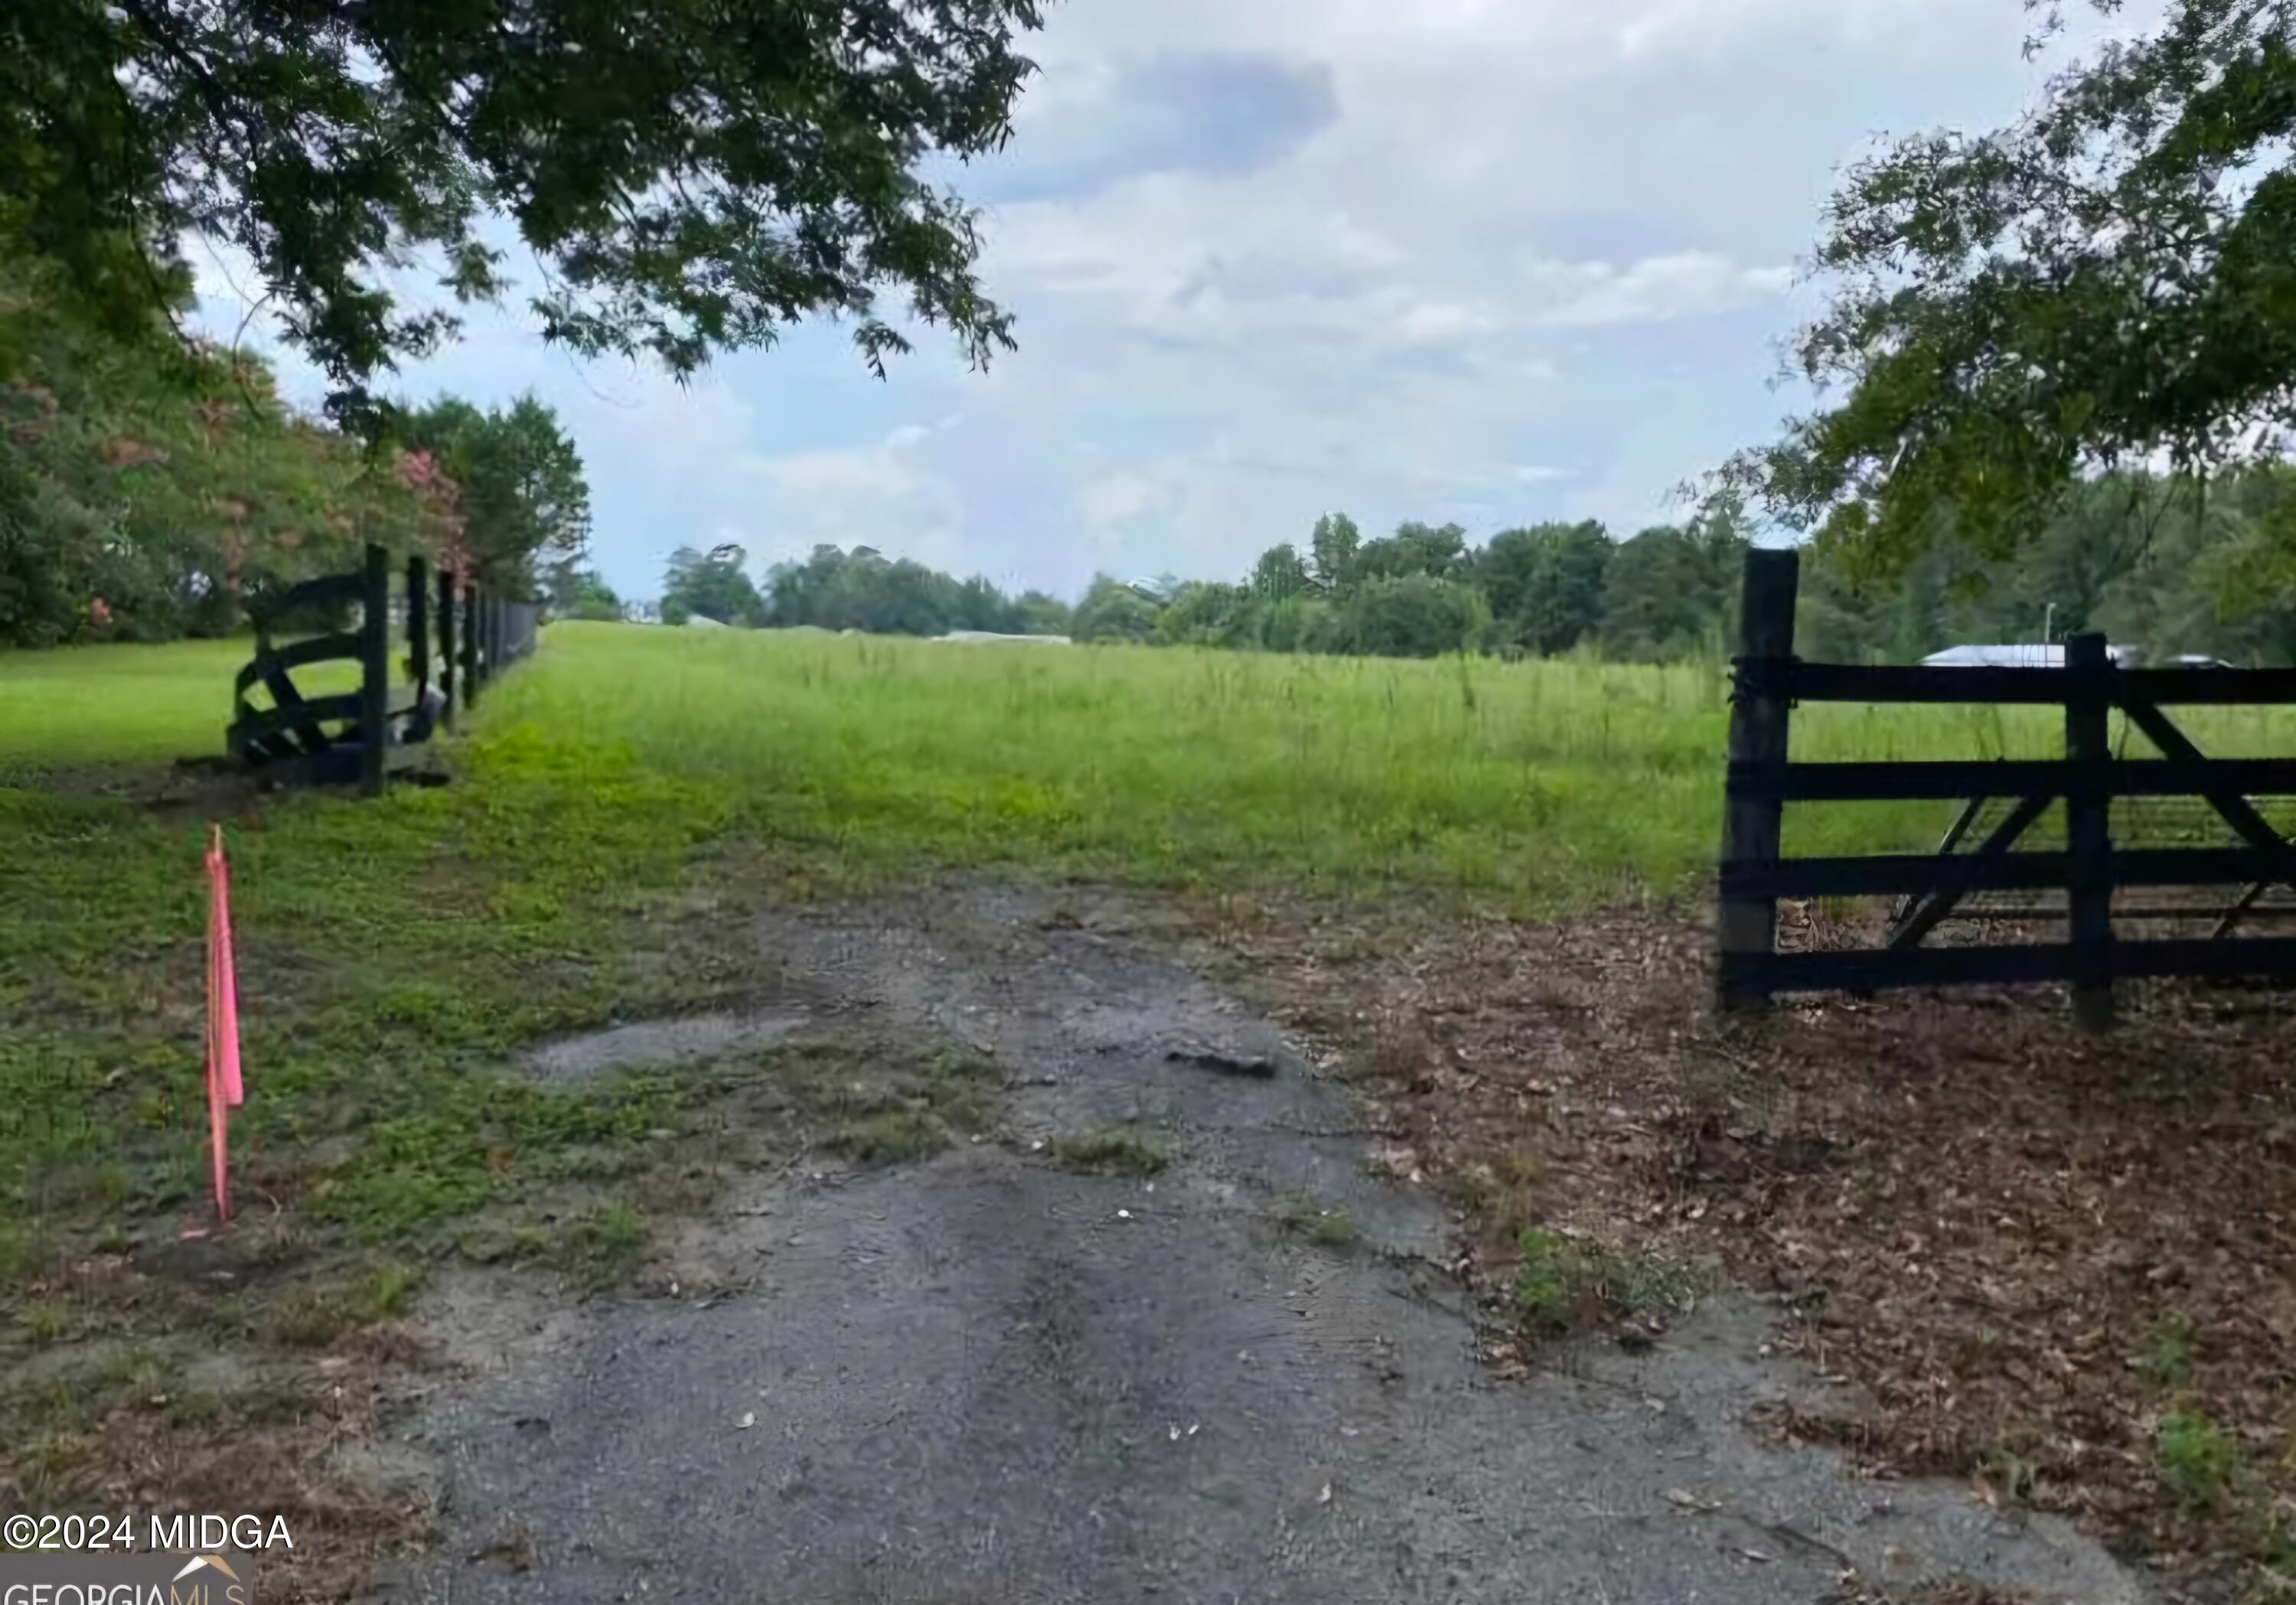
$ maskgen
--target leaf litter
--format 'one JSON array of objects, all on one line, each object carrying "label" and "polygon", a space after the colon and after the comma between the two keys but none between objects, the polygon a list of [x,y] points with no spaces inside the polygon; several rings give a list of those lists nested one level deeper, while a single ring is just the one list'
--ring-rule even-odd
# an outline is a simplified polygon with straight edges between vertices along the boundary
[{"label": "leaf litter", "polygon": [[[1378,1164],[1443,1188],[1464,1210],[1472,1240],[1462,1268],[1504,1331],[1484,1352],[1504,1370],[1536,1363],[1539,1337],[1513,1329],[1520,1237],[1529,1226],[1686,1264],[1716,1263],[1781,1308],[1779,1346],[1858,1391],[1866,1407],[1831,1417],[1775,1410],[1761,1420],[1781,1436],[1841,1446],[1875,1475],[1959,1475],[1985,1503],[2059,1511],[2141,1547],[2192,1598],[2296,1585],[2296,995],[2254,988],[2124,984],[2120,1028],[2101,1041],[2075,1034],[2062,990],[1984,989],[1784,1001],[1754,1020],[1717,1018],[1710,1006],[1710,933],[1682,920],[1635,912],[1538,924],[1489,918],[1397,933],[1341,918],[1236,917],[1230,908],[1218,940],[1250,962],[1282,1018],[1340,1054],[1367,1100]],[[2177,1422],[2203,1423],[2199,1469],[2177,1464]],[[1613,1336],[1646,1341],[1652,1323],[1613,1314]]]}]

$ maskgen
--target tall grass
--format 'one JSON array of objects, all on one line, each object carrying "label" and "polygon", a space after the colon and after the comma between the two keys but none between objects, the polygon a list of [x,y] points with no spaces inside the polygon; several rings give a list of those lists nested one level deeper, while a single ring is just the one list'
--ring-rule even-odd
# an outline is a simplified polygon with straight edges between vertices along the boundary
[{"label": "tall grass", "polygon": [[[472,760],[508,787],[536,761],[563,774],[628,765],[680,782],[725,819],[874,866],[1009,862],[1160,881],[1233,882],[1276,878],[1355,888],[1450,888],[1542,910],[1693,888],[1710,866],[1719,817],[1727,690],[1723,666],[1329,659],[1133,648],[1049,649],[770,632],[695,632],[569,623],[552,627],[537,659],[496,685],[480,708]],[[36,717],[0,721],[0,770],[214,751],[242,643],[0,657],[0,705]],[[2062,750],[2060,716],[2044,708],[1811,706],[1795,714],[1794,756],[1809,759],[2042,757]],[[1919,847],[1933,842],[1951,809],[1917,804],[1804,807],[1789,810],[1788,847],[1798,853]],[[2203,746],[2224,753],[2290,751],[2296,725],[2276,709],[2194,713],[2185,723]]]},{"label": "tall grass", "polygon": [[[570,624],[556,628],[537,667],[506,683],[488,720],[625,749],[644,766],[727,789],[766,830],[833,845],[853,856],[1038,862],[1165,880],[1230,881],[1273,876],[1357,887],[1448,886],[1536,910],[1587,905],[1635,890],[1677,895],[1710,871],[1718,825],[1728,689],[1724,666],[1304,658],[1191,650],[972,646],[807,634],[699,634]],[[1824,706],[1797,713],[1795,755],[1812,759],[2049,756],[2062,750],[2061,720],[2049,709]],[[1933,843],[1950,809],[1915,804],[1795,808],[1789,813],[1789,848],[1798,853],[1908,848]],[[2267,750],[2290,723],[2243,710],[2209,723],[2202,739],[2230,750]]]}]

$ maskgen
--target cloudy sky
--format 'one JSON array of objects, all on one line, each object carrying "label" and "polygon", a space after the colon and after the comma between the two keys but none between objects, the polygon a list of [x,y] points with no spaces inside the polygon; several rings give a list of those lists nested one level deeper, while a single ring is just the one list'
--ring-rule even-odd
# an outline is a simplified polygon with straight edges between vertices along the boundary
[{"label": "cloudy sky", "polygon": [[[1812,307],[1796,273],[1837,166],[1880,132],[1995,125],[2015,112],[2038,81],[2019,50],[2030,20],[2017,0],[1058,0],[1031,50],[1041,64],[1006,153],[957,175],[967,197],[988,209],[987,283],[1018,315],[1021,350],[981,373],[933,337],[875,381],[834,325],[797,330],[776,349],[725,358],[685,390],[638,366],[579,363],[542,343],[521,312],[476,315],[462,345],[399,377],[415,399],[446,389],[486,402],[531,390],[556,406],[585,454],[594,498],[598,565],[624,595],[652,595],[671,548],[739,541],[759,568],[827,540],[1073,596],[1095,571],[1237,577],[1259,550],[1342,508],[1374,533],[1406,518],[1461,521],[1479,538],[1517,521],[1596,516],[1623,533],[1669,514],[1671,488],[1765,434],[1798,397],[1773,388],[1780,340]],[[241,308],[225,265],[201,262],[206,321],[233,328]],[[316,381],[287,362],[289,391],[316,401]]]}]

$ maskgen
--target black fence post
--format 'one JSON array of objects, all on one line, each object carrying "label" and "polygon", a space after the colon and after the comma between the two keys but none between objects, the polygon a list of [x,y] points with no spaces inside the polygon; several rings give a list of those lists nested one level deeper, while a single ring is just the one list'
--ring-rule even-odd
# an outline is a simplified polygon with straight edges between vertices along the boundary
[{"label": "black fence post", "polygon": [[2065,756],[2070,767],[2065,797],[2069,859],[2068,897],[2073,968],[2073,1008],[2077,1026],[2092,1033],[2108,1030],[2113,1020],[2112,966],[2111,797],[2103,770],[2111,758],[2109,731],[2110,698],[2105,683],[2111,662],[2105,636],[2084,633],[2070,639],[2066,651]]},{"label": "black fence post", "polygon": [[[1755,550],[1747,553],[1744,568],[1740,647],[1728,734],[1728,757],[1734,774],[1726,791],[1721,864],[1774,864],[1781,856],[1783,801],[1742,784],[1745,766],[1783,765],[1789,753],[1789,699],[1781,690],[1784,668],[1792,661],[1799,573],[1799,553],[1791,550]],[[1775,950],[1776,904],[1775,894],[1741,895],[1724,897],[1718,919],[1718,987],[1725,1010],[1761,1006],[1770,995],[1763,968]]]},{"label": "black fence post", "polygon": [[386,550],[378,544],[366,545],[362,594],[364,616],[361,640],[362,683],[361,719],[362,739],[360,784],[363,795],[378,796],[383,789],[389,729],[390,563]]},{"label": "black fence post", "polygon": [[441,660],[442,723],[450,731],[454,725],[457,703],[457,644],[455,634],[455,576],[451,569],[442,565],[439,570],[437,607]]},{"label": "black fence post", "polygon": [[428,565],[420,554],[407,558],[406,575],[407,622],[406,630],[407,646],[418,708],[426,695],[432,678],[429,617],[430,596]]},{"label": "black fence post", "polygon": [[484,598],[482,590],[466,578],[463,590],[463,700],[465,708],[475,708],[484,684],[480,661],[481,645]]}]

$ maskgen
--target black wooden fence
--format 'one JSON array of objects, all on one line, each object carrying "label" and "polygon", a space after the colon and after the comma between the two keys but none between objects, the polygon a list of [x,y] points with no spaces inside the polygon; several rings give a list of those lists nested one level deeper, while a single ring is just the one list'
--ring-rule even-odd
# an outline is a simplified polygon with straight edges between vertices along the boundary
[{"label": "black wooden fence", "polygon": [[[1792,652],[1800,559],[1789,550],[1749,554],[1731,721],[1719,886],[1718,980],[1725,1006],[1748,1006],[1783,992],[1989,982],[2070,981],[2081,1024],[2101,1029],[2112,1017],[2112,981],[2127,976],[2296,976],[2296,938],[2233,937],[2239,918],[2268,885],[2296,887],[2296,852],[2250,798],[2296,793],[2296,758],[2210,759],[2162,710],[2173,705],[2296,704],[2296,669],[2118,668],[2100,635],[2074,636],[2059,667],[1880,667],[1802,663]],[[2065,757],[2038,761],[1794,763],[1789,753],[1792,709],[1807,701],[2047,705],[2063,708]],[[1788,858],[1781,851],[1785,803],[1965,798],[1965,807],[1937,853]],[[1925,946],[1922,944],[1972,892],[2062,889],[2070,930],[2064,942]],[[1778,952],[1778,900],[1864,895],[1902,899],[1885,946],[1843,951]],[[2118,888],[2247,886],[2208,938],[2128,940],[2115,932],[2113,912]],[[2112,836],[2116,798],[2197,796],[2222,820],[2240,846],[2118,848]],[[2063,850],[2011,851],[2054,802],[2064,804]],[[2110,750],[2109,712],[2116,708],[2163,756],[2128,759]],[[1970,851],[1957,851],[1988,800],[2008,803],[2007,812]]]},{"label": "black wooden fence", "polygon": [[[459,710],[475,704],[487,684],[537,644],[537,609],[439,569],[433,585],[430,565],[420,555],[406,559],[401,581],[386,550],[370,544],[361,570],[301,582],[267,603],[256,618],[256,653],[235,679],[234,718],[226,733],[230,752],[278,781],[304,783],[357,782],[369,794],[380,791],[394,751],[402,752],[424,741],[438,726],[451,728]],[[295,683],[294,670],[335,660],[359,665],[358,690],[306,696]],[[344,615],[355,605],[360,616],[357,628],[324,632],[282,644],[274,640],[274,624],[299,616]],[[248,693],[260,684],[271,705],[252,707]],[[394,624],[403,653],[394,673]]]}]

